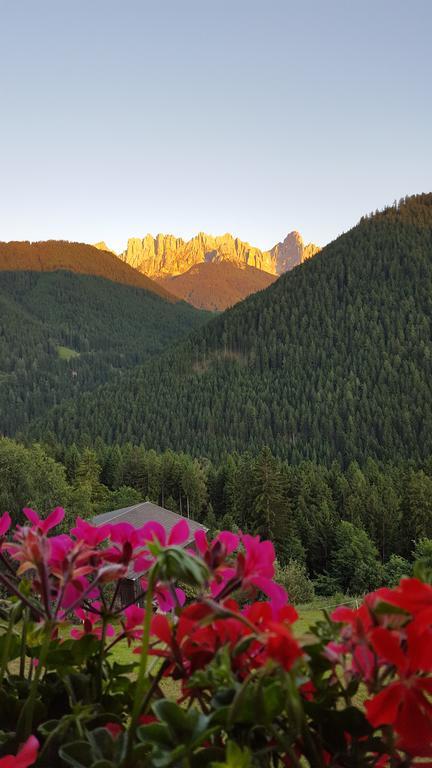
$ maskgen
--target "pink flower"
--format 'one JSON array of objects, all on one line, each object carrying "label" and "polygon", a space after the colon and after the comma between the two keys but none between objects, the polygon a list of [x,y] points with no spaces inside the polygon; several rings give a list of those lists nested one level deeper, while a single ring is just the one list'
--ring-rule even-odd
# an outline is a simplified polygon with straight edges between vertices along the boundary
[{"label": "pink flower", "polygon": [[[175,587],[169,588],[158,582],[154,590],[154,597],[160,610],[165,613],[170,611],[177,606],[183,606],[186,600],[186,593],[180,588]],[[145,579],[141,579],[141,586],[143,590],[147,590],[148,586],[148,581]]]},{"label": "pink flower", "polygon": [[124,618],[122,622],[125,634],[128,639],[137,639],[141,638],[143,630],[143,624],[145,612],[144,609],[136,605],[131,605],[124,610]]},{"label": "pink flower", "polygon": [[237,581],[239,586],[245,590],[252,590],[257,589],[265,594],[270,598],[274,611],[286,604],[288,597],[285,589],[273,581],[274,573],[275,550],[273,544],[269,541],[261,541],[259,536],[254,536],[243,534],[241,540],[245,549],[245,553],[240,552],[237,556],[236,568],[226,568],[223,577],[223,585],[220,590],[217,583],[212,585],[212,591],[215,596],[220,596],[229,580]]},{"label": "pink flower", "polygon": [[208,553],[213,549],[218,542],[222,544],[225,555],[230,555],[238,547],[240,539],[236,534],[229,531],[221,531],[212,542],[211,544],[208,543],[207,534],[200,527],[195,533],[195,542],[197,549],[201,556],[205,559]]},{"label": "pink flower", "polygon": [[[158,521],[150,521],[144,524],[139,530],[143,543],[147,544],[156,541],[163,547],[168,546],[173,546],[185,543],[190,537],[190,533],[189,526],[186,520],[181,519],[171,530],[167,538],[165,529]],[[146,551],[137,558],[135,566],[136,572],[144,572],[152,566],[156,558],[147,551]]]},{"label": "pink flower", "polygon": [[96,588],[88,592],[89,582],[84,577],[74,578],[74,579],[66,585],[61,605],[63,611],[68,611],[72,605],[77,605],[84,593],[86,593],[86,599],[89,600],[95,598],[98,593]]},{"label": "pink flower", "polygon": [[109,562],[122,564],[126,566],[138,557],[142,551],[141,549],[143,542],[141,531],[127,522],[110,525],[110,536],[113,546],[103,551],[103,558]]},{"label": "pink flower", "polygon": [[181,519],[171,530],[168,537],[166,535],[166,530],[161,524],[156,521],[150,521],[143,526],[140,530],[143,541],[150,542],[155,539],[163,546],[171,546],[184,543],[189,539],[190,535],[189,525],[185,519]]},{"label": "pink flower", "polygon": [[[78,639],[88,634],[94,635],[100,639],[102,635],[102,620],[99,611],[101,607],[101,603],[95,601],[92,605],[96,612],[79,608],[75,611],[75,615],[82,621],[82,629],[75,628],[71,630],[71,637]],[[108,624],[105,633],[107,637],[112,637],[115,633],[113,625]]]},{"label": "pink flower", "polygon": [[23,513],[27,518],[42,534],[46,534],[51,529],[59,524],[63,519],[65,515],[64,509],[60,507],[56,507],[48,516],[45,520],[39,517],[38,513],[29,508],[24,508]]},{"label": "pink flower", "polygon": [[93,547],[99,544],[108,538],[110,534],[110,526],[108,525],[95,526],[80,518],[77,518],[75,528],[71,529],[71,534],[78,539],[85,541],[88,545]]},{"label": "pink flower", "polygon": [[4,512],[2,516],[0,518],[0,538],[4,537],[11,525],[11,518],[8,512]]},{"label": "pink flower", "polygon": [[16,756],[8,755],[0,759],[0,768],[27,768],[36,762],[39,745],[39,743],[35,736],[31,735],[21,747]]}]

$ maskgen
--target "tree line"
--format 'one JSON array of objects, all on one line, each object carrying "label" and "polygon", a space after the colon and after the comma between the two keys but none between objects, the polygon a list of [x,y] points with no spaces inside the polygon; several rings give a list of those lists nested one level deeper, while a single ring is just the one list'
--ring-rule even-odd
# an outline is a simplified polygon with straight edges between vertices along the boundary
[{"label": "tree line", "polygon": [[412,556],[432,557],[432,457],[423,462],[381,463],[369,458],[362,466],[353,461],[345,469],[335,462],[329,467],[308,461],[295,466],[277,457],[266,447],[256,454],[247,452],[227,454],[219,463],[168,450],[161,453],[131,444],[107,445],[98,439],[93,446],[82,444],[60,445],[22,444],[4,437],[0,442],[0,511],[8,510],[18,522],[24,506],[34,506],[41,514],[59,503],[67,509],[66,529],[78,515],[90,520],[96,514],[149,500],[203,523],[213,535],[220,529],[239,530],[269,538],[275,543],[279,565],[287,577],[295,575],[313,582],[317,594],[332,594],[338,591],[358,594],[384,583],[393,583],[400,575],[410,573]]}]

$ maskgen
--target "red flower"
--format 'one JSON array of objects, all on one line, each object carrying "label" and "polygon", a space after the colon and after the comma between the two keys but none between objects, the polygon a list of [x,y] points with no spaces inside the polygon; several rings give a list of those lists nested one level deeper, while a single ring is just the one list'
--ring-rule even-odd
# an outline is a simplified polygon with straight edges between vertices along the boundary
[{"label": "red flower", "polygon": [[432,672],[432,630],[419,631],[414,620],[406,629],[406,641],[400,632],[396,635],[387,629],[380,627],[373,630],[370,635],[372,645],[381,663],[392,665],[398,673],[398,680],[391,683],[374,697],[365,702],[367,718],[374,727],[387,724],[392,725],[399,737],[398,746],[412,754],[432,756],[432,706],[430,699],[432,692],[432,678],[423,674]]},{"label": "red flower", "polygon": [[383,589],[379,591],[382,600],[397,606],[411,614],[415,615],[426,609],[432,609],[432,586],[423,582],[416,578],[403,578],[398,586],[393,589]]},{"label": "red flower", "polygon": [[35,736],[30,736],[18,752],[16,756],[8,755],[0,759],[0,768],[27,768],[36,762],[39,745],[39,743]]},{"label": "red flower", "polygon": [[123,726],[117,723],[113,722],[107,722],[104,727],[111,735],[113,739],[116,739],[119,735],[124,730]]}]

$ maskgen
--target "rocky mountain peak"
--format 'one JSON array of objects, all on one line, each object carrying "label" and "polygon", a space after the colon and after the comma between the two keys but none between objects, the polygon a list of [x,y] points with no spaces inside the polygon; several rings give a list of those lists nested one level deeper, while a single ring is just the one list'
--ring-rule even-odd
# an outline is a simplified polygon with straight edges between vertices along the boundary
[{"label": "rocky mountain peak", "polygon": [[146,235],[142,238],[129,238],[126,250],[120,256],[127,263],[150,277],[157,279],[184,274],[195,264],[229,262],[241,267],[250,266],[273,275],[279,275],[299,264],[316,253],[320,249],[313,244],[305,245],[299,232],[293,231],[281,242],[268,251],[264,251],[228,233],[216,237],[201,231],[194,237],[187,241],[169,234]]}]

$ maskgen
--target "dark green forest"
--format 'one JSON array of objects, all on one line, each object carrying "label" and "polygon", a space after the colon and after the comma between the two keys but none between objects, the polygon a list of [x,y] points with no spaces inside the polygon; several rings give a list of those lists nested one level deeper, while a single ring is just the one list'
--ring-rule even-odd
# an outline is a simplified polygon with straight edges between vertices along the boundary
[{"label": "dark green forest", "polygon": [[42,514],[58,504],[65,506],[67,513],[65,524],[66,530],[78,515],[88,519],[99,513],[128,506],[147,499],[204,523],[212,535],[221,529],[240,530],[271,538],[275,544],[281,573],[290,579],[289,591],[301,589],[301,596],[333,595],[337,592],[357,594],[385,583],[391,584],[402,575],[410,574],[412,557],[432,558],[432,458],[418,465],[411,462],[382,464],[368,458],[363,468],[353,461],[344,471],[335,463],[328,467],[307,461],[294,466],[274,457],[267,447],[257,454],[247,453],[227,455],[218,463],[168,451],[161,454],[132,444],[107,446],[98,440],[93,447],[83,444],[41,446],[34,444],[27,447],[4,437],[0,442],[0,512],[8,508],[15,521],[21,522],[21,508],[31,504]]},{"label": "dark green forest", "polygon": [[166,301],[156,294],[137,287],[119,284],[103,278],[63,271],[48,272],[0,271],[0,433],[11,435],[26,427],[49,408],[67,398],[72,398],[109,380],[116,382],[120,371],[137,365],[162,350],[207,320],[209,313],[201,312],[182,302],[174,303]]},{"label": "dark green forest", "polygon": [[249,450],[256,453],[268,445],[273,454],[296,465],[306,459],[330,467],[335,460],[346,469],[354,459],[363,467],[368,458],[380,461],[426,460],[432,451],[432,194],[406,198],[388,210],[363,218],[357,226],[324,248],[318,256],[280,278],[276,283],[207,323],[170,351],[123,375],[122,379],[53,409],[47,416],[32,425],[27,434],[32,438],[65,442],[101,438],[106,442],[131,442],[160,450],[172,449],[219,461],[226,453]]}]

